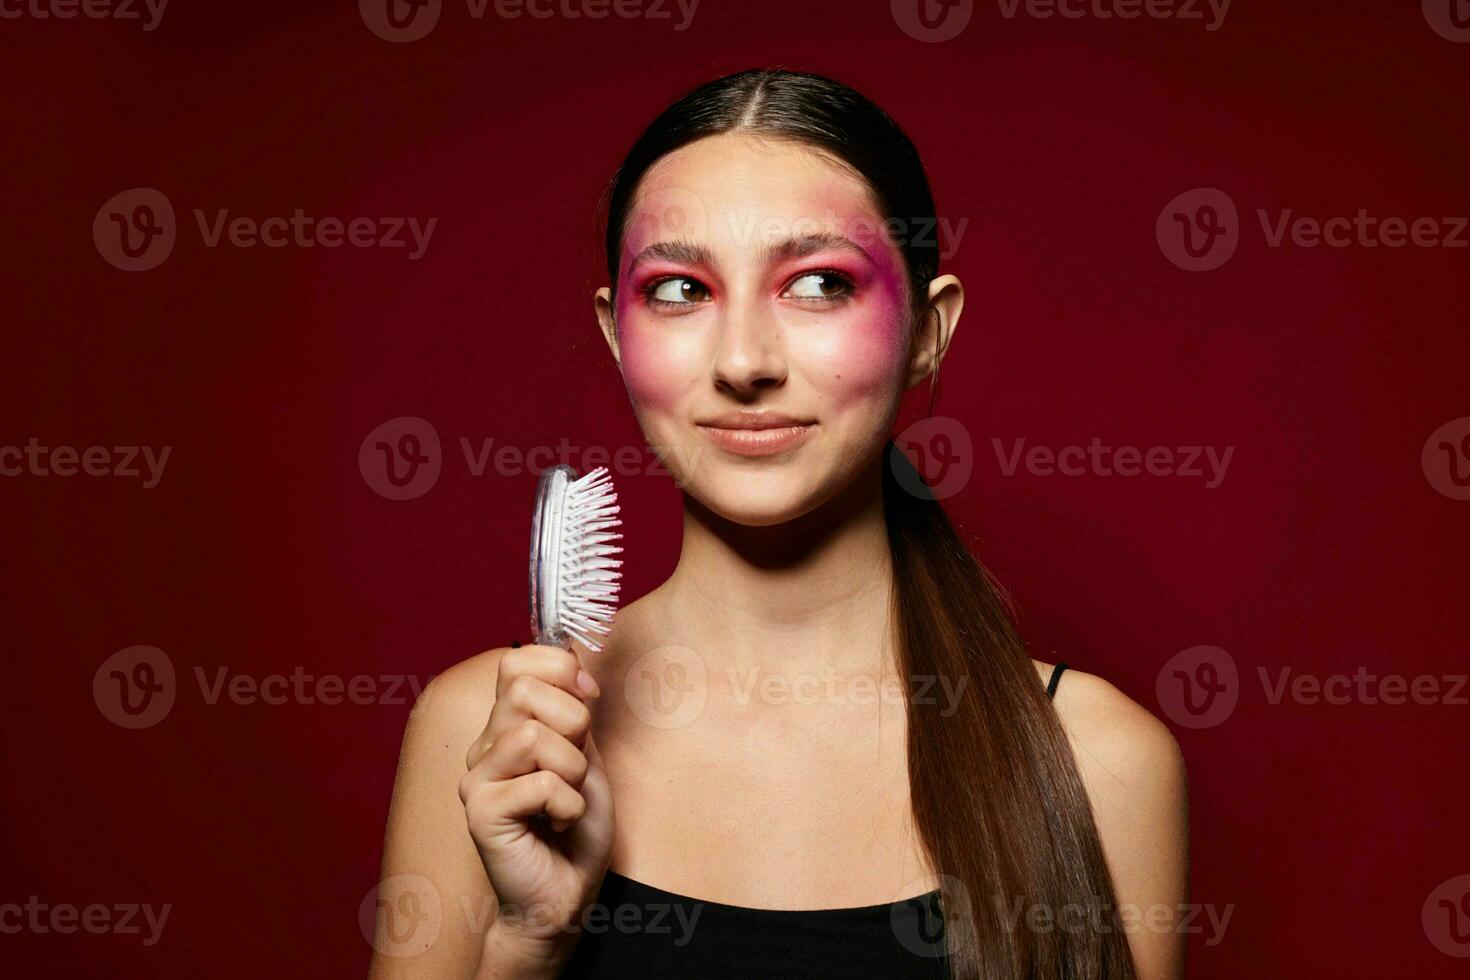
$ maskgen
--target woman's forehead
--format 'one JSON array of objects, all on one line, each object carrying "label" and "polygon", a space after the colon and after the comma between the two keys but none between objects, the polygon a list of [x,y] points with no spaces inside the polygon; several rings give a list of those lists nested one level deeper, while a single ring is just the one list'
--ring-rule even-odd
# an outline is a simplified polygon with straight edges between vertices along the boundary
[{"label": "woman's forehead", "polygon": [[869,229],[882,223],[868,184],[848,168],[813,148],[785,140],[763,139],[741,134],[724,134],[692,143],[661,158],[644,174],[628,213],[623,236],[624,255],[635,255],[652,242],[683,239],[703,243],[713,248],[758,247],[778,239],[814,233],[847,234],[852,229]]}]

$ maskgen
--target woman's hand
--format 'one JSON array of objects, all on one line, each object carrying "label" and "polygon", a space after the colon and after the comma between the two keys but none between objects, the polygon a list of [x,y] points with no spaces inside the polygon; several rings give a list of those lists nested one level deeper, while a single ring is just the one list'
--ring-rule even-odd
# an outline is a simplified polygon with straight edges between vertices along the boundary
[{"label": "woman's hand", "polygon": [[534,645],[509,650],[500,660],[494,704],[483,732],[469,748],[466,760],[468,771],[458,786],[470,831],[500,909],[485,948],[489,958],[497,947],[538,948],[550,959],[559,959],[573,948],[580,933],[567,927],[577,922],[583,907],[594,897],[609,863],[614,834],[614,815],[609,781],[590,733],[591,715],[586,701],[601,693],[574,653],[558,647]]}]

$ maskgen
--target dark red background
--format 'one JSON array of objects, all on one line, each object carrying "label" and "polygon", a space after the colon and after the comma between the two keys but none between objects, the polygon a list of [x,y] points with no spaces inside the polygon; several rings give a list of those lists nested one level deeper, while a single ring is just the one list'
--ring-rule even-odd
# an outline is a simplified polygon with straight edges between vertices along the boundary
[{"label": "dark red background", "polygon": [[[356,917],[376,871],[406,705],[206,705],[192,672],[431,675],[476,651],[525,637],[524,555],[533,475],[470,475],[458,439],[516,445],[643,445],[592,318],[590,292],[604,281],[593,214],[598,193],[639,128],[687,86],[744,67],[777,65],[826,72],[871,94],[921,147],[943,213],[970,223],[948,268],[965,280],[969,298],[937,413],[962,420],[975,441],[975,478],[949,505],[1021,604],[1036,655],[1100,674],[1161,715],[1154,679],[1170,656],[1201,643],[1225,647],[1242,671],[1240,705],[1226,723],[1196,731],[1174,725],[1191,770],[1194,901],[1236,908],[1221,944],[1190,943],[1191,977],[1460,976],[1465,967],[1427,941],[1419,912],[1435,886],[1470,869],[1464,826],[1466,707],[1268,704],[1255,672],[1463,674],[1470,504],[1436,493],[1420,467],[1420,447],[1439,425],[1470,413],[1467,250],[1267,247],[1253,213],[1435,217],[1470,214],[1464,129],[1470,50],[1430,31],[1416,3],[1235,4],[1218,32],[1192,21],[1006,18],[986,3],[958,40],[924,45],[898,29],[886,4],[704,0],[687,32],[660,20],[473,20],[453,3],[432,35],[408,45],[380,41],[348,2],[172,3],[155,32],[115,21],[0,20],[5,224],[3,445],[171,445],[160,486],[110,478],[1,478],[7,673],[0,786],[0,902],[173,904],[161,943],[145,950],[136,936],[0,935],[0,960],[26,974],[160,976],[361,975],[371,954]],[[438,217],[427,255],[411,263],[401,250],[203,247],[190,210],[235,214]],[[1003,475],[989,440],[1084,446],[1094,435],[1113,445],[1237,447],[1222,487],[1180,478]],[[162,190],[180,214],[178,247],[152,272],[124,273],[101,259],[89,229],[103,201],[137,185]],[[1242,210],[1241,247],[1218,271],[1186,273],[1161,254],[1153,223],[1171,197],[1202,185],[1224,189]],[[135,643],[161,647],[180,673],[179,702],[157,727],[125,732],[93,704],[91,679],[105,657]],[[383,499],[359,475],[358,446],[377,424],[406,414],[430,420],[444,442],[443,474],[430,493],[408,502]],[[666,477],[621,477],[630,542],[627,594],[641,595],[671,569],[677,550],[678,495]]]}]

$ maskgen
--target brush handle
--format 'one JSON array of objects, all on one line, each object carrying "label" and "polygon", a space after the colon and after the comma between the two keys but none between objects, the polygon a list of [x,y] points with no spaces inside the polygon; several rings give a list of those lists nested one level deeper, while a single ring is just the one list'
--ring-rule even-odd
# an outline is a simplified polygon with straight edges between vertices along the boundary
[{"label": "brush handle", "polygon": [[530,627],[537,644],[564,647],[569,643],[569,635],[560,625],[557,615],[558,593],[558,568],[560,560],[563,511],[568,486],[577,479],[577,472],[567,464],[556,464],[543,471],[538,482],[533,512],[529,567]]}]

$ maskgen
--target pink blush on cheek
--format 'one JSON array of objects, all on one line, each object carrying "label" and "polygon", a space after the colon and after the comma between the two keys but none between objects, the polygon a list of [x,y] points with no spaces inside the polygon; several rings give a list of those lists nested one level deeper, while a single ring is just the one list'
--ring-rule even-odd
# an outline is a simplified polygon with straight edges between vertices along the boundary
[{"label": "pink blush on cheek", "polygon": [[832,409],[842,410],[855,403],[870,399],[893,388],[906,365],[905,335],[902,325],[885,316],[864,323],[847,325],[853,328],[808,341],[804,355],[807,364],[821,369],[808,376],[823,378],[824,398]]},{"label": "pink blush on cheek", "polygon": [[636,331],[624,332],[620,345],[622,357],[621,362],[622,373],[630,397],[636,405],[651,408],[657,411],[667,411],[671,406],[672,388],[664,382],[666,375],[666,366],[660,363],[658,351],[638,341]]},{"label": "pink blush on cheek", "polygon": [[659,323],[640,322],[636,311],[623,307],[618,314],[621,371],[630,397],[638,409],[673,415],[684,393],[697,386],[701,378],[701,358],[696,339],[690,335],[680,336],[676,328],[666,329]]},{"label": "pink blush on cheek", "polygon": [[871,399],[900,385],[907,368],[908,335],[905,285],[892,270],[883,270],[869,284],[865,297],[846,311],[830,315],[819,329],[803,329],[791,335],[800,340],[801,356],[809,377],[826,379],[822,382],[830,406],[841,410],[853,403]]}]

